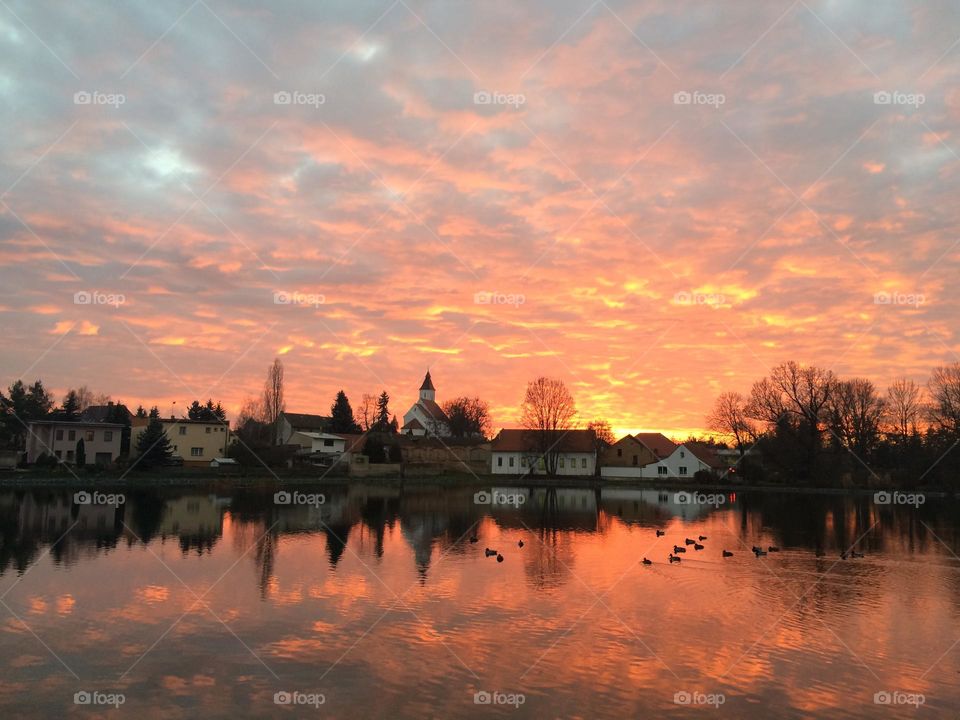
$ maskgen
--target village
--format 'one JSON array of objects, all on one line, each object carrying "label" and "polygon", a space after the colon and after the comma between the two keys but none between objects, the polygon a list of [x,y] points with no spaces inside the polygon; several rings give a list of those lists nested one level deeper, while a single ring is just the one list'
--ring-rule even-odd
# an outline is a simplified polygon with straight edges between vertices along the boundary
[{"label": "village", "polygon": [[68,396],[63,406],[25,424],[22,450],[8,450],[0,455],[3,467],[55,471],[156,469],[157,445],[165,447],[160,464],[169,474],[179,468],[193,475],[274,474],[278,471],[320,472],[324,477],[406,477],[452,475],[515,477],[543,476],[621,480],[714,478],[734,472],[740,455],[736,450],[712,443],[691,440],[676,442],[658,432],[641,432],[614,439],[608,425],[577,427],[573,421],[562,427],[505,427],[492,434],[488,418],[466,409],[467,420],[447,416],[464,410],[457,403],[440,405],[432,376],[427,370],[412,406],[403,414],[403,424],[389,417],[382,397],[381,420],[365,408],[358,423],[342,390],[329,414],[278,411],[271,421],[241,418],[241,427],[232,427],[220,405],[194,403],[184,416],[161,417],[158,411],[130,411],[125,405],[109,401],[74,410]]}]

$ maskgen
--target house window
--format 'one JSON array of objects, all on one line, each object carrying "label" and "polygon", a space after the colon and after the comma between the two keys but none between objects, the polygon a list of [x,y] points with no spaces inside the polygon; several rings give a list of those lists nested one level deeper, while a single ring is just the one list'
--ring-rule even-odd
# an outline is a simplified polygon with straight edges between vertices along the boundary
[{"label": "house window", "polygon": [[55,455],[58,460],[62,458],[62,451],[60,450],[56,450],[55,453]]},{"label": "house window", "polygon": [[515,459],[512,455],[509,459],[509,465],[510,467],[514,467],[515,461]]},{"label": "house window", "polygon": [[187,431],[187,430],[186,426],[181,426],[178,428],[179,434],[180,435],[186,435]]},{"label": "house window", "polygon": [[633,466],[637,466],[638,464],[638,457],[635,453],[632,458],[632,462]]},{"label": "house window", "polygon": [[61,441],[63,440],[63,429],[57,429],[56,432],[56,440]]},{"label": "house window", "polygon": [[211,434],[212,430],[212,428],[208,426],[205,429],[206,434]]},{"label": "house window", "polygon": [[559,460],[559,467],[561,468],[565,468],[565,458],[561,457]]},{"label": "house window", "polygon": [[95,431],[91,430],[87,430],[89,431],[86,431],[86,441],[91,442],[93,442],[95,438]]},{"label": "house window", "polygon": [[680,457],[683,458],[685,457],[685,452],[683,451],[680,452]]},{"label": "house window", "polygon": [[112,441],[113,432],[111,431],[104,431],[104,442],[108,442]]},{"label": "house window", "polygon": [[502,467],[503,463],[503,458],[502,456],[498,456],[497,460],[498,464],[498,467]]},{"label": "house window", "polygon": [[537,462],[537,466],[538,470],[543,471],[545,470],[545,461],[543,457],[539,457]]},{"label": "house window", "polygon": [[586,458],[582,458],[581,461],[581,469],[586,469],[587,467],[587,460]]},{"label": "house window", "polygon": [[686,476],[687,474],[687,467],[685,466],[681,466],[678,468],[680,476]]},{"label": "house window", "polygon": [[663,466],[658,466],[658,475],[667,475],[668,471],[667,467]]},{"label": "house window", "polygon": [[527,459],[524,455],[522,458],[521,456],[521,467],[527,467],[528,464]]},{"label": "house window", "polygon": [[201,457],[203,454],[203,448],[201,447],[192,447],[191,450],[191,456],[196,457]]},{"label": "house window", "polygon": [[622,448],[618,448],[617,451],[617,457],[622,457]]},{"label": "house window", "polygon": [[331,447],[334,445],[334,441],[331,439],[325,439],[323,443],[325,447]]},{"label": "house window", "polygon": [[72,450],[68,450],[67,453],[67,461],[73,461],[74,459],[74,451]]},{"label": "house window", "polygon": [[76,438],[76,432],[75,430],[72,430],[68,431],[68,440],[73,442]]}]

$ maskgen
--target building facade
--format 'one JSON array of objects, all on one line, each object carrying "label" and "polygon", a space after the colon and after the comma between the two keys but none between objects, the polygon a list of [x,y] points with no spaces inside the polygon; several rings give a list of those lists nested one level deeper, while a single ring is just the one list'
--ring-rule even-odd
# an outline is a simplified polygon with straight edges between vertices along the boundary
[{"label": "building facade", "polygon": [[75,465],[77,458],[78,442],[82,439],[85,459],[85,465],[108,465],[117,460],[121,450],[121,438],[124,428],[122,424],[70,421],[38,421],[30,423],[27,438],[27,462],[32,465],[42,454],[51,455],[61,462]]},{"label": "building facade", "polygon": [[[170,442],[174,460],[182,460],[184,466],[208,467],[211,461],[217,458],[226,456],[231,437],[229,423],[224,421],[211,421],[170,418],[161,420],[166,435]],[[135,418],[131,430],[130,458],[138,457],[138,443],[140,435],[144,432],[149,422],[148,418]]]},{"label": "building facade", "polygon": [[445,413],[435,400],[436,392],[429,370],[427,372],[419,391],[418,401],[404,414],[404,423],[401,429],[402,433],[415,436],[450,437],[449,421]]},{"label": "building facade", "polygon": [[[503,429],[491,443],[491,473],[507,475],[541,475],[547,473],[547,462],[538,449],[536,432],[520,429]],[[595,474],[596,466],[596,457],[595,436],[592,430],[570,430],[561,433],[556,445],[557,463],[556,474],[571,476],[591,476]]]}]

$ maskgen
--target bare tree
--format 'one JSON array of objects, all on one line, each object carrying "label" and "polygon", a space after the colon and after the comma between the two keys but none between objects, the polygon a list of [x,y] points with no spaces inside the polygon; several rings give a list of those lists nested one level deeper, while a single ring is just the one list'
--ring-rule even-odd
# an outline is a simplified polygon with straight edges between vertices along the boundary
[{"label": "bare tree", "polygon": [[863,378],[836,382],[829,403],[830,427],[836,438],[845,448],[855,453],[862,459],[866,459],[876,447],[879,438],[881,421],[885,412],[885,400],[881,398],[872,382]]},{"label": "bare tree", "polygon": [[365,393],[362,397],[360,405],[358,410],[360,423],[364,432],[370,431],[376,421],[377,415],[377,399],[374,395]]},{"label": "bare tree", "polygon": [[707,419],[707,425],[708,429],[733,438],[740,455],[743,456],[747,443],[754,442],[758,434],[756,426],[747,415],[747,402],[743,395],[737,392],[725,392],[720,395],[715,402],[714,407]]},{"label": "bare tree", "polygon": [[573,397],[563,382],[558,379],[540,377],[528,384],[521,410],[522,423],[534,436],[539,454],[544,460],[546,472],[550,475],[556,474],[565,433],[575,427],[576,409]]},{"label": "bare tree", "polygon": [[604,451],[616,442],[610,423],[604,419],[594,419],[587,424],[587,429],[594,431],[594,451],[596,456],[595,467],[595,473],[598,477],[601,473],[601,464],[600,460]]},{"label": "bare tree", "polygon": [[276,358],[268,370],[263,393],[263,402],[264,422],[272,427],[274,443],[279,444],[281,439],[279,421],[280,414],[285,410],[284,389],[284,369],[280,358]]},{"label": "bare tree", "polygon": [[930,399],[929,414],[930,420],[951,434],[960,436],[960,363],[954,363],[947,366],[936,367],[928,383],[928,390]]},{"label": "bare tree", "polygon": [[888,387],[886,403],[886,420],[892,431],[902,439],[915,430],[922,414],[922,391],[920,386],[913,381],[905,378],[899,378]]}]

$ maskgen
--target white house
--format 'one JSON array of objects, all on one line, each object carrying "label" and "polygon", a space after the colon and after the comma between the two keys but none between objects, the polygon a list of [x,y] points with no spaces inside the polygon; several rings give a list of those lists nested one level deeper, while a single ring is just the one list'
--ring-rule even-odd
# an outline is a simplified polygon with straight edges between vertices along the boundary
[{"label": "white house", "polygon": [[293,434],[289,439],[289,444],[295,444],[300,446],[304,454],[317,455],[341,455],[345,450],[346,442],[344,438],[336,434],[300,431]]},{"label": "white house", "polygon": [[404,415],[404,423],[401,430],[404,434],[420,436],[427,435],[442,437],[450,437],[449,421],[444,411],[435,401],[436,391],[428,370],[419,391],[419,397],[417,401]]},{"label": "white house", "polygon": [[[538,474],[546,474],[545,462],[537,448],[537,435],[531,431],[520,429],[503,429],[491,443],[491,473],[496,474],[515,475]],[[593,476],[596,468],[596,451],[595,436],[592,430],[571,430],[560,433],[557,447],[558,454],[557,475],[584,476]]]},{"label": "white house", "polygon": [[59,461],[71,464],[75,464],[78,441],[84,440],[85,465],[106,465],[116,460],[120,456],[121,436],[125,426],[121,424],[73,421],[36,421],[30,423],[27,435],[27,462],[32,464],[42,455],[52,455]]},{"label": "white house", "polygon": [[667,457],[657,462],[649,464],[643,467],[641,477],[650,478],[693,478],[698,471],[712,471],[718,468],[720,464],[715,455],[707,446],[692,442],[678,445],[674,451]]}]

